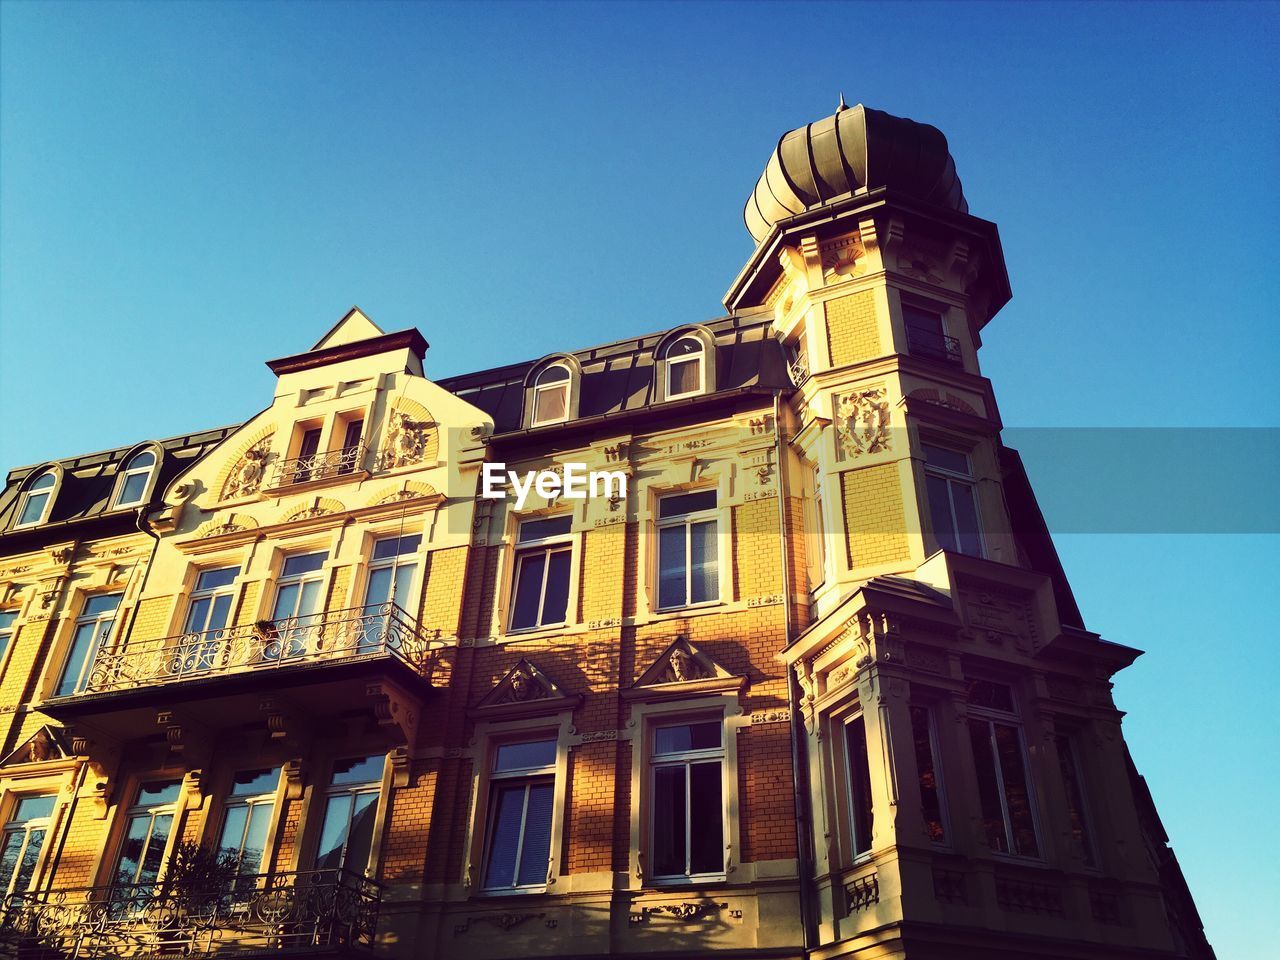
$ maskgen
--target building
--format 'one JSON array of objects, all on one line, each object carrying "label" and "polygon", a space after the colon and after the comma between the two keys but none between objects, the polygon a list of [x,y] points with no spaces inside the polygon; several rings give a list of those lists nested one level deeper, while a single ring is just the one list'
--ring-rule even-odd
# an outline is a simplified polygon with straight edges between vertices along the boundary
[{"label": "building", "polygon": [[[758,246],[726,295],[724,318],[437,382],[424,375],[425,339],[415,330],[386,333],[354,309],[307,351],[269,363],[278,383],[264,412],[225,430],[14,471],[0,500],[0,683],[5,737],[0,768],[4,945],[14,956],[587,957],[719,953],[742,957],[1212,958],[1188,890],[1124,742],[1109,679],[1140,653],[1086,631],[1016,452],[1001,445],[998,406],[978,363],[981,330],[1011,296],[996,226],[970,215],[944,137],[934,128],[843,102],[835,115],[783,135],[747,203],[746,222]],[[626,478],[583,499],[520,479],[578,470]],[[496,463],[517,496],[482,495]]]}]

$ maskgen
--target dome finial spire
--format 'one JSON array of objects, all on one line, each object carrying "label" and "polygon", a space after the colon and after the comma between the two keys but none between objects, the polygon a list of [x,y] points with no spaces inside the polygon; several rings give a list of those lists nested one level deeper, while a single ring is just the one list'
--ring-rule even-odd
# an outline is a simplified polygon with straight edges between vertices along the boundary
[{"label": "dome finial spire", "polygon": [[848,109],[847,103],[846,102],[842,90],[839,95],[839,103],[837,108],[837,112],[839,112]]}]

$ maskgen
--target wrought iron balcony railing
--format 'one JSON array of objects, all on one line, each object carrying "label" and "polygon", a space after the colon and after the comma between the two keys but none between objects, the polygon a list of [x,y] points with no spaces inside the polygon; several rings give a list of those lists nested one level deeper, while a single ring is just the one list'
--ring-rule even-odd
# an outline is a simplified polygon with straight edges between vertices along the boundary
[{"label": "wrought iron balcony railing", "polygon": [[802,386],[808,379],[810,375],[808,352],[801,351],[794,355],[788,363],[789,372],[793,383],[796,387]]},{"label": "wrought iron balcony railing", "polygon": [[932,331],[908,325],[907,330],[908,349],[911,354],[925,357],[959,366],[963,366],[963,357],[958,339]]},{"label": "wrought iron balcony railing", "polygon": [[301,664],[388,656],[402,661],[421,675],[426,675],[431,650],[440,644],[427,639],[416,621],[394,602],[334,610],[315,614],[151,640],[132,641],[113,649],[102,649],[96,655],[79,696],[222,675],[289,668]]},{"label": "wrought iron balcony railing", "polygon": [[362,441],[338,450],[279,461],[274,466],[270,487],[279,487],[348,475],[360,470],[365,462],[366,446]]},{"label": "wrought iron balcony railing", "polygon": [[107,960],[118,958],[260,956],[277,955],[282,951],[305,956],[309,948],[371,948],[375,939],[382,889],[372,880],[345,871],[321,870],[238,877],[234,880],[195,886],[160,883],[60,889],[9,895],[0,905],[0,955],[7,945],[16,958]]}]

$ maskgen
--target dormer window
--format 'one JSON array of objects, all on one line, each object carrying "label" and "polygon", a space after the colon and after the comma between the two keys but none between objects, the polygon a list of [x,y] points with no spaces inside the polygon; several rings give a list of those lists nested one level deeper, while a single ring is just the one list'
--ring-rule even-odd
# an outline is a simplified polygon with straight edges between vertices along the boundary
[{"label": "dormer window", "polygon": [[664,355],[665,399],[670,400],[702,394],[706,389],[706,352],[704,343],[694,335],[686,335],[677,339],[666,348]]},{"label": "dormer window", "polygon": [[567,367],[561,364],[552,364],[540,373],[535,380],[532,393],[531,427],[562,422],[568,419],[572,373]]},{"label": "dormer window", "polygon": [[152,480],[157,464],[156,454],[150,450],[142,450],[126,461],[120,473],[117,489],[116,508],[136,506],[144,503],[152,485]]},{"label": "dormer window", "polygon": [[45,522],[48,517],[58,485],[58,476],[54,469],[49,469],[39,475],[29,484],[22,497],[15,527],[33,526]]}]

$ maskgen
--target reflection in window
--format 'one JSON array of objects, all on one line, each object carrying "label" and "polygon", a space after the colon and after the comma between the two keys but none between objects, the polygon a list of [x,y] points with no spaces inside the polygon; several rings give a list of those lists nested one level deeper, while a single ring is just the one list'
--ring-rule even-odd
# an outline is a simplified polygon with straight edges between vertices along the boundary
[{"label": "reflection in window", "polygon": [[236,876],[245,877],[261,873],[268,836],[268,830],[274,808],[276,787],[279,779],[279,768],[262,768],[238,772],[235,776],[225,810],[219,844],[221,852],[236,859]]},{"label": "reflection in window", "polygon": [[663,496],[658,503],[658,609],[668,609],[716,601],[719,597],[717,492],[713,489]]},{"label": "reflection in window", "polygon": [[57,476],[53,470],[49,470],[38,477],[28,486],[23,496],[16,527],[35,525],[46,520],[51,506],[54,492],[57,485]]},{"label": "reflection in window", "polygon": [[[994,851],[1018,856],[1039,857],[1039,851],[1032,807],[1031,790],[1021,729],[1012,713],[1011,692],[1006,685],[978,681],[970,686],[980,699],[970,702],[971,715],[967,725],[976,769],[982,823],[988,844]],[[988,703],[1008,704],[1009,710],[979,706],[984,700]]]},{"label": "reflection in window", "polygon": [[131,458],[122,469],[119,490],[116,507],[134,506],[143,503],[156,462],[156,455],[150,451],[141,451]]},{"label": "reflection in window", "polygon": [[1091,867],[1096,865],[1095,855],[1086,815],[1084,794],[1079,764],[1070,737],[1058,734],[1055,738],[1061,773],[1066,791],[1071,832],[1074,845],[1082,857],[1086,865]]},{"label": "reflection in window", "polygon": [[983,556],[975,489],[967,455],[961,452],[927,444],[923,444],[926,466],[926,491],[932,528],[939,545],[943,549],[975,556]]},{"label": "reflection in window", "polygon": [[850,802],[850,839],[852,852],[856,856],[867,853],[872,847],[873,808],[864,716],[858,715],[845,724],[845,737],[847,754],[848,787]]},{"label": "reflection in window", "polygon": [[17,800],[0,836],[0,899],[6,896],[24,893],[30,888],[44,843],[48,833],[56,799],[55,795],[25,796]]},{"label": "reflection in window", "polygon": [[569,369],[562,364],[553,364],[541,372],[534,381],[532,399],[531,426],[535,426],[562,422],[568,418],[572,375]]},{"label": "reflection in window", "polygon": [[492,772],[483,888],[492,891],[545,887],[548,873],[554,792],[555,739],[499,745],[495,751]]},{"label": "reflection in window", "polygon": [[176,812],[176,802],[180,792],[180,780],[151,781],[141,785],[134,805],[128,810],[124,838],[114,874],[115,884],[123,886],[135,884],[144,887],[136,894],[145,896],[158,877]]},{"label": "reflection in window", "polygon": [[657,879],[680,879],[723,874],[725,869],[725,843],[722,797],[724,754],[721,722],[716,720],[657,727],[654,731],[651,759],[651,818],[652,874]]},{"label": "reflection in window", "polygon": [[927,835],[932,842],[945,842],[946,838],[942,807],[942,795],[939,777],[939,766],[933,728],[933,718],[930,710],[924,706],[912,705],[910,711],[913,745],[919,783],[921,807]]},{"label": "reflection in window", "polygon": [[380,754],[343,760],[336,763],[325,798],[325,808],[314,865],[316,869],[344,869],[361,875],[367,870],[372,847],[373,831],[386,757]]},{"label": "reflection in window", "polygon": [[571,516],[563,516],[526,520],[520,523],[517,539],[512,596],[511,630],[522,630],[559,625],[566,622],[569,592],[572,551]]},{"label": "reflection in window", "polygon": [[110,634],[122,594],[116,593],[88,597],[76,622],[70,649],[54,693],[56,697],[69,696],[83,691],[88,681],[93,661],[104,639]]}]

